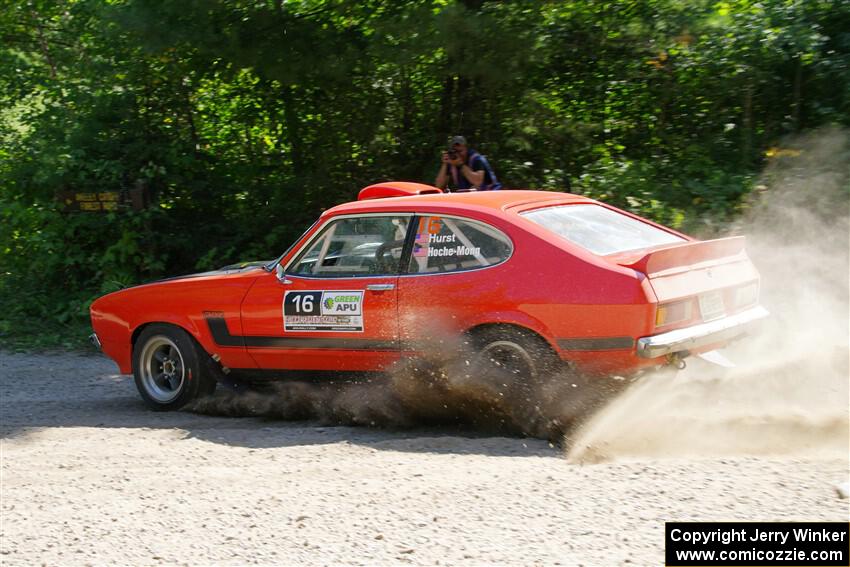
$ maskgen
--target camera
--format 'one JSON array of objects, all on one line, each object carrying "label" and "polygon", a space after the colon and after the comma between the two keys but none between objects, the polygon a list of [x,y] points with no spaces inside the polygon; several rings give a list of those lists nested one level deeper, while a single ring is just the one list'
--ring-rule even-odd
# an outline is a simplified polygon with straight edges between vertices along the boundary
[{"label": "camera", "polygon": [[449,159],[453,160],[457,159],[458,155],[457,151],[453,149],[451,149],[447,151],[447,154],[449,158]]}]

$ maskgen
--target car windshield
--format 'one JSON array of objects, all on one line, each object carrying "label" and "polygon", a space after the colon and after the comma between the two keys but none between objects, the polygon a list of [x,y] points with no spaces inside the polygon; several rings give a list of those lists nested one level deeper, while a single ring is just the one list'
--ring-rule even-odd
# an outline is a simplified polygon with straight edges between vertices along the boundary
[{"label": "car windshield", "polygon": [[304,237],[307,234],[318,224],[321,219],[318,219],[311,224],[302,234],[302,235],[295,240],[284,253],[272,261],[263,266],[266,271],[270,271],[286,256],[290,253],[293,249]]},{"label": "car windshield", "polygon": [[641,221],[602,206],[591,204],[577,204],[550,207],[529,211],[521,215],[569,241],[598,255],[606,255],[663,245],[685,242],[682,238]]}]

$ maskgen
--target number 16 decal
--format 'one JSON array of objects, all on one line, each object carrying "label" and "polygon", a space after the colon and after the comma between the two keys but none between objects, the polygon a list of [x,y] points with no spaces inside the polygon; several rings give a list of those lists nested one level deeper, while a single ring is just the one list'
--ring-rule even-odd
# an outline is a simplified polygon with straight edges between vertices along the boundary
[{"label": "number 16 decal", "polygon": [[363,332],[363,290],[355,291],[287,291],[284,296],[283,305],[283,319],[285,331],[293,331],[314,332],[318,331],[353,332]]},{"label": "number 16 decal", "polygon": [[320,306],[322,291],[310,292],[299,292],[286,292],[283,307],[284,316],[293,315],[321,315]]}]

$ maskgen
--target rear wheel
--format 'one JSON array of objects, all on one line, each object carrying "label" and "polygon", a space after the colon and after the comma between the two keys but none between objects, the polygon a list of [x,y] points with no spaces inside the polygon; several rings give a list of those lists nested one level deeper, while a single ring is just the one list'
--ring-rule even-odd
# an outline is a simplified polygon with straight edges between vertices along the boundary
[{"label": "rear wheel", "polygon": [[530,384],[538,382],[556,369],[560,360],[543,339],[533,333],[519,329],[499,327],[484,328],[473,335],[473,346],[476,352],[476,361],[479,366],[495,370],[511,378],[511,382]]},{"label": "rear wheel", "polygon": [[514,430],[527,435],[552,437],[557,426],[547,412],[548,393],[554,383],[550,378],[563,366],[560,359],[545,340],[532,332],[513,327],[498,326],[481,329],[470,337],[475,352],[472,358],[471,370],[477,397],[488,405],[491,411],[502,417],[502,423]]},{"label": "rear wheel", "polygon": [[186,332],[174,326],[159,324],[154,324],[145,328],[136,340],[133,350],[133,364],[135,383],[142,398],[149,407],[158,411],[177,410],[196,398],[213,393],[216,382],[209,372],[206,362],[206,354]]}]

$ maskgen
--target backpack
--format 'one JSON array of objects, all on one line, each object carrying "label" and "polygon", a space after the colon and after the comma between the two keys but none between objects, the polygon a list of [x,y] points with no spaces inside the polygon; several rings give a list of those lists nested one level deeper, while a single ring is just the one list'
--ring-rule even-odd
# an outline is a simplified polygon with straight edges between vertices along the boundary
[{"label": "backpack", "polygon": [[[502,186],[498,180],[495,173],[489,163],[486,157],[474,151],[470,151],[466,165],[472,169],[472,165],[476,159],[480,159],[481,164],[486,173],[485,177],[485,184],[483,184],[476,189],[483,191],[490,190],[499,190]],[[460,168],[453,166],[451,171],[456,187],[459,186],[460,174]],[[486,183],[486,178],[489,178],[490,183]],[[462,189],[459,191],[465,191],[469,189]]]}]

